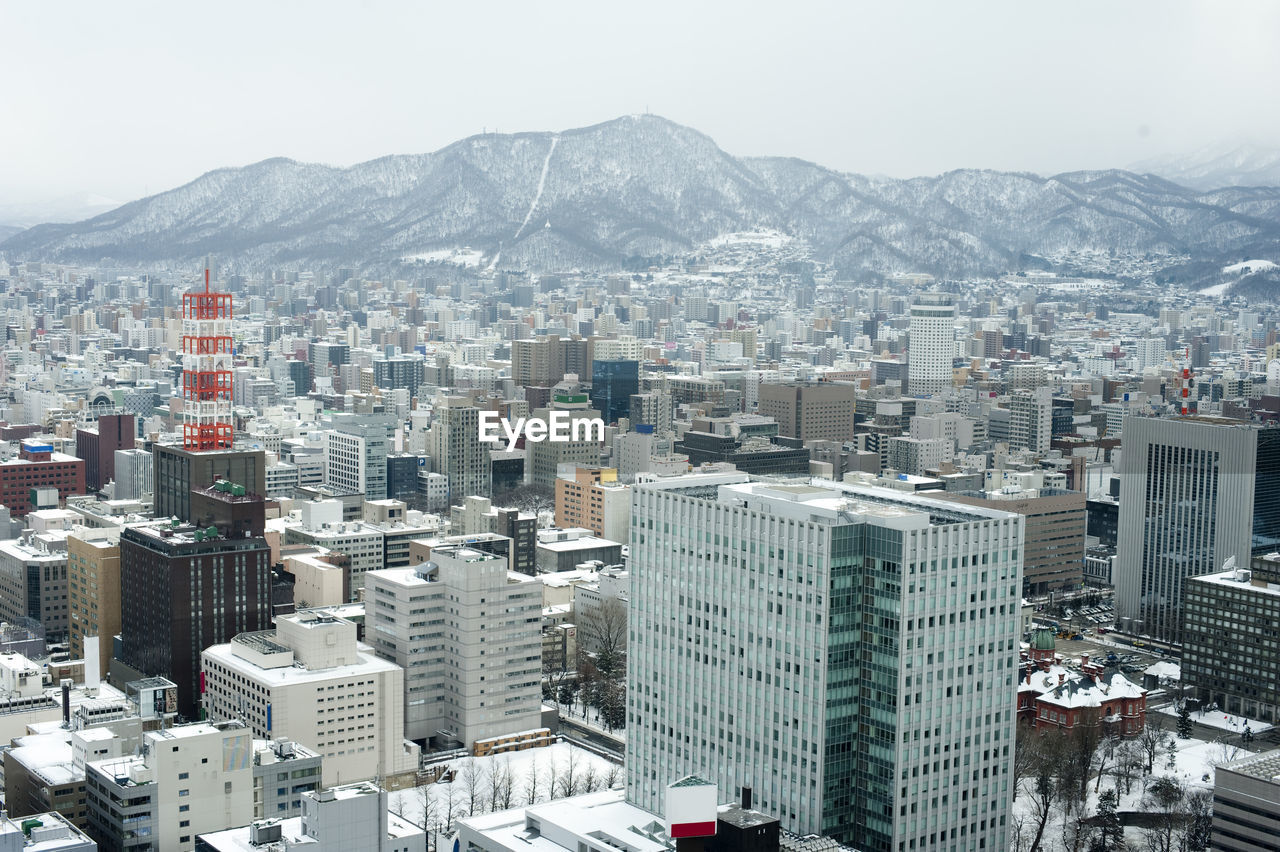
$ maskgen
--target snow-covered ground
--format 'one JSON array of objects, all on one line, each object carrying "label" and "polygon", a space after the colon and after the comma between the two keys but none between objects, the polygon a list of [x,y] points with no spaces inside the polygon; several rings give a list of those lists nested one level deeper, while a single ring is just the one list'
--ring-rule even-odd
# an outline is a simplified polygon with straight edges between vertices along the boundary
[{"label": "snow-covered ground", "polygon": [[619,786],[623,783],[622,767],[564,741],[551,746],[478,758],[468,757],[450,761],[449,766],[454,774],[454,780],[390,793],[390,807],[393,812],[420,826],[425,822],[434,828],[475,813],[483,813]]},{"label": "snow-covered ground", "polygon": [[1278,267],[1276,263],[1269,260],[1256,259],[1252,260],[1248,260],[1224,267],[1221,273],[1228,274],[1249,274],[1275,268]]},{"label": "snow-covered ground", "polygon": [[1216,297],[1226,295],[1230,287],[1236,282],[1225,282],[1200,290],[1199,294],[1203,296]]},{"label": "snow-covered ground", "polygon": [[[1166,735],[1173,737],[1176,749],[1174,763],[1170,766],[1168,748],[1162,746],[1155,758],[1152,775],[1136,777],[1128,794],[1119,789],[1119,812],[1143,810],[1142,801],[1152,780],[1158,777],[1171,777],[1180,782],[1187,791],[1213,790],[1214,766],[1248,756],[1249,752],[1228,744],[1194,739],[1178,739],[1175,733],[1166,728]],[[1024,850],[1034,834],[1036,822],[1031,793],[1035,779],[1024,779],[1012,809],[1013,820],[1025,819]],[[1064,817],[1060,803],[1055,802],[1050,820],[1046,825],[1041,842],[1042,852],[1063,852]],[[1096,812],[1099,793],[1116,787],[1117,781],[1111,774],[1112,764],[1110,760],[1099,788],[1096,774],[1089,782],[1085,814],[1092,815]],[[1132,848],[1140,848],[1140,830],[1129,828],[1126,834]],[[1012,847],[1014,832],[1010,831]]]},{"label": "snow-covered ground", "polygon": [[748,244],[779,248],[793,241],[795,237],[776,231],[766,230],[747,232],[739,232],[723,234],[709,240],[707,244],[713,246],[722,246]]},{"label": "snow-covered ground", "polygon": [[444,249],[401,256],[401,262],[410,263],[417,261],[428,263],[439,262],[468,267],[478,266],[483,258],[483,251],[466,248],[460,248]]},{"label": "snow-covered ground", "polygon": [[[1239,716],[1217,712],[1191,712],[1191,718],[1195,723],[1237,734],[1242,733],[1246,726],[1255,734],[1271,730],[1273,725]],[[1153,709],[1160,714],[1176,718],[1178,713],[1175,708],[1171,706]]]}]

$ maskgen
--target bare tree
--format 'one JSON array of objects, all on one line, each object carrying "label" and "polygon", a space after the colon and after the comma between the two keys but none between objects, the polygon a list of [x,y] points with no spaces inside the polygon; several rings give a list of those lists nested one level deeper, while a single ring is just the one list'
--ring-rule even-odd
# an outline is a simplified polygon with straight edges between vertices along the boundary
[{"label": "bare tree", "polygon": [[447,785],[445,792],[445,807],[443,815],[443,830],[445,834],[452,833],[455,819],[457,818],[457,810],[456,791],[452,782]]},{"label": "bare tree", "polygon": [[581,779],[581,792],[586,793],[590,793],[594,792],[600,788],[601,780],[597,773],[594,762],[588,762]]},{"label": "bare tree", "polygon": [[474,816],[485,811],[484,800],[485,785],[484,772],[479,762],[474,758],[469,758],[457,778],[462,787],[467,817]]},{"label": "bare tree", "polygon": [[1100,719],[1101,712],[1099,708],[1085,708],[1080,710],[1076,723],[1066,735],[1063,751],[1062,776],[1064,780],[1068,779],[1078,787],[1066,801],[1076,801],[1082,805],[1087,797],[1087,786],[1099,751],[1098,747],[1102,737],[1102,731]]},{"label": "bare tree", "polygon": [[1118,747],[1113,764],[1112,773],[1117,789],[1127,795],[1131,792],[1134,778],[1142,772],[1145,758],[1140,744],[1132,740],[1126,740]]},{"label": "bare tree", "polygon": [[1053,808],[1054,797],[1054,786],[1049,766],[1043,763],[1038,770],[1031,790],[1032,802],[1031,811],[1036,823],[1035,832],[1029,848],[1034,852],[1039,849],[1041,840]]},{"label": "bare tree", "polygon": [[1137,740],[1146,757],[1145,772],[1149,775],[1153,770],[1157,755],[1165,740],[1163,720],[1148,714],[1143,729]]},{"label": "bare tree", "polygon": [[620,766],[610,763],[609,768],[603,777],[603,789],[611,789],[622,779],[622,770]]},{"label": "bare tree", "polygon": [[531,805],[537,803],[541,790],[540,784],[541,778],[541,771],[536,754],[530,761],[528,770],[525,776],[524,790],[525,803]]},{"label": "bare tree", "polygon": [[553,755],[549,763],[549,769],[548,792],[549,798],[554,800],[560,796],[561,778],[561,769],[558,762]]},{"label": "bare tree", "polygon": [[1214,767],[1220,766],[1235,760],[1241,755],[1242,751],[1241,746],[1230,743],[1224,737],[1220,737],[1214,740],[1213,746],[1210,750],[1210,761]]},{"label": "bare tree", "polygon": [[504,763],[494,763],[490,768],[487,774],[487,785],[486,796],[492,810],[501,810],[500,803],[504,782],[504,767],[506,771],[505,778],[509,784],[509,757]]},{"label": "bare tree", "polygon": [[1120,738],[1113,734],[1107,734],[1103,739],[1099,748],[1097,760],[1097,781],[1095,785],[1095,793],[1100,792],[1101,782],[1108,769],[1108,765],[1114,763],[1118,758],[1118,750],[1120,746]]},{"label": "bare tree", "polygon": [[427,784],[414,788],[422,810],[422,820],[421,827],[430,835],[434,827],[438,832],[436,795],[435,797],[432,792],[434,784]]},{"label": "bare tree", "polygon": [[1026,816],[1018,813],[1014,810],[1010,823],[1010,852],[1028,852],[1027,837],[1028,822]]},{"label": "bare tree", "polygon": [[560,776],[559,782],[561,799],[577,795],[581,781],[581,767],[577,757],[577,749],[570,747],[568,751],[568,759],[566,769]]},{"label": "bare tree", "polygon": [[1013,798],[1016,799],[1024,780],[1033,776],[1039,759],[1038,754],[1043,736],[1031,725],[1019,724],[1016,730],[1015,757],[1012,767],[1013,777]]},{"label": "bare tree", "polygon": [[1147,825],[1142,829],[1146,848],[1151,852],[1179,852],[1178,834],[1184,828],[1188,818],[1185,812],[1185,791],[1176,779],[1161,777],[1153,780],[1143,801],[1144,807],[1149,816]]},{"label": "bare tree", "polygon": [[615,598],[606,599],[599,607],[584,608],[578,615],[579,637],[586,651],[596,655],[595,665],[605,679],[614,680],[625,674],[625,663],[627,636],[627,608],[621,601]]},{"label": "bare tree", "polygon": [[510,758],[506,757],[492,769],[492,775],[495,780],[492,785],[491,805],[494,810],[509,810],[513,805],[514,781]]}]

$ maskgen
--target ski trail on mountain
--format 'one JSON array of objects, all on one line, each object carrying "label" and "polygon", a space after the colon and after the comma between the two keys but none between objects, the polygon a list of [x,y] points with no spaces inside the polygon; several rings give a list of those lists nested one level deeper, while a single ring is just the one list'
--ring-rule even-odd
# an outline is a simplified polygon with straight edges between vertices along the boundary
[{"label": "ski trail on mountain", "polygon": [[558,143],[559,134],[552,137],[550,146],[542,167],[541,173],[535,196],[520,226],[514,235],[513,240],[518,239],[531,219],[542,196],[549,170],[550,161]]}]

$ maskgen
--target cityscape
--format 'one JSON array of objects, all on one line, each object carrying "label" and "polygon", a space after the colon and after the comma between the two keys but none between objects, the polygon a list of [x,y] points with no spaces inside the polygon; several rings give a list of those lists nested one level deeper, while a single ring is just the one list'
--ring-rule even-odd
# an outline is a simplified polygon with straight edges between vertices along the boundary
[{"label": "cityscape", "polygon": [[[1055,150],[1065,168],[971,165],[891,175],[753,151],[721,124],[711,136],[646,109],[554,130],[482,128],[421,155],[390,148],[342,166],[283,159],[207,161],[200,176],[118,202],[35,194],[1,178],[0,299],[6,330],[0,376],[0,852],[923,852],[929,850],[1036,852],[1280,852],[1280,150],[1243,146],[1167,159],[1075,142],[1090,157],[1134,156],[1099,168]],[[169,181],[169,164],[121,160],[120,173]],[[270,97],[225,85],[227,104]],[[1171,3],[1180,26],[1208,7]]]}]

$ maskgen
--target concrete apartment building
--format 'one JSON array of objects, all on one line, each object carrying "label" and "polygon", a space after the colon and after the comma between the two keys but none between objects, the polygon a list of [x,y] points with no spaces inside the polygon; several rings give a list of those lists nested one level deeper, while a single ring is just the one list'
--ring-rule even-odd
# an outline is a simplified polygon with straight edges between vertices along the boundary
[{"label": "concrete apartment building", "polygon": [[963,506],[903,492],[828,483],[784,484],[753,482],[743,474],[706,474],[635,485],[631,548],[632,598],[629,606],[627,799],[631,803],[660,814],[669,781],[693,774],[714,781],[725,800],[750,785],[761,810],[777,814],[788,831],[826,835],[866,852],[894,852],[901,848],[1004,849],[1008,838],[1018,670],[1023,517],[994,509]]},{"label": "concrete apartment building", "polygon": [[620,483],[616,469],[593,466],[575,465],[563,467],[555,482],[555,525],[560,528],[585,528],[606,539],[622,542],[627,541],[631,503],[630,486]]},{"label": "concrete apartment building", "polygon": [[319,610],[277,617],[274,629],[237,635],[230,643],[208,647],[202,657],[205,686],[203,706],[210,719],[242,719],[259,739],[285,736],[321,754],[324,761],[323,783],[328,785],[380,777],[391,787],[417,772],[419,749],[404,740],[403,669],[374,655],[370,647],[356,642],[356,624]]},{"label": "concrete apartment building", "polygon": [[348,560],[344,568],[348,574],[346,585],[351,601],[358,601],[364,586],[364,578],[367,572],[383,568],[385,564],[385,537],[381,530],[358,521],[343,521],[343,502],[336,500],[305,501],[300,504],[300,521],[273,521],[272,527],[283,529],[282,543],[288,545],[309,545],[343,555]]},{"label": "concrete apartment building", "polygon": [[153,850],[159,852],[194,850],[196,834],[246,824],[253,819],[252,733],[238,721],[215,724],[199,723],[146,733],[142,754],[89,763],[86,767],[86,799],[88,807],[88,832],[103,850]]},{"label": "concrete apartment building", "polygon": [[48,641],[62,641],[68,635],[67,570],[67,531],[56,529],[40,531],[28,529],[17,539],[0,541],[0,619],[13,623],[29,617],[43,623]]},{"label": "concrete apartment building", "polygon": [[434,471],[448,477],[448,501],[458,500],[467,495],[489,496],[492,492],[492,473],[490,451],[499,447],[479,440],[479,409],[468,397],[445,397],[438,400],[433,414],[434,420],[427,436],[426,449],[432,460]]},{"label": "concrete apartment building", "polygon": [[777,422],[780,436],[804,440],[821,440],[844,441],[853,438],[854,430],[857,386],[851,383],[833,382],[813,382],[785,384],[763,384],[759,386],[759,399],[757,411],[760,415],[773,418]]},{"label": "concrete apartment building", "polygon": [[1049,388],[1039,388],[1033,391],[1021,390],[1011,393],[1009,403],[1009,444],[1011,448],[1026,449],[1035,452],[1048,452],[1052,437],[1052,411],[1053,405],[1052,394]]},{"label": "concrete apartment building", "polygon": [[69,608],[68,619],[71,654],[74,659],[86,659],[85,637],[97,637],[99,676],[106,677],[112,656],[112,637],[121,632],[121,582],[119,528],[88,529],[78,526],[67,538],[68,604]]},{"label": "concrete apartment building", "polygon": [[378,655],[404,669],[404,738],[437,746],[474,748],[476,741],[535,729],[541,726],[541,585],[534,577],[511,571],[506,558],[463,545],[442,544],[432,548],[429,560],[413,567],[370,572],[366,589],[366,635]]},{"label": "concrete apartment building", "polygon": [[600,462],[601,442],[589,426],[577,426],[578,421],[589,421],[601,417],[601,412],[588,406],[588,396],[583,393],[559,392],[552,396],[552,406],[535,410],[533,416],[549,422],[553,412],[563,411],[568,413],[570,434],[576,429],[582,440],[529,442],[526,448],[528,469],[530,473],[528,479],[533,485],[553,488],[561,465],[568,464],[596,465]]},{"label": "concrete apartment building", "polygon": [[1226,712],[1269,723],[1280,722],[1280,554],[1254,559],[1250,568],[1235,568],[1187,579],[1184,585],[1182,681],[1204,705],[1215,703]]}]

